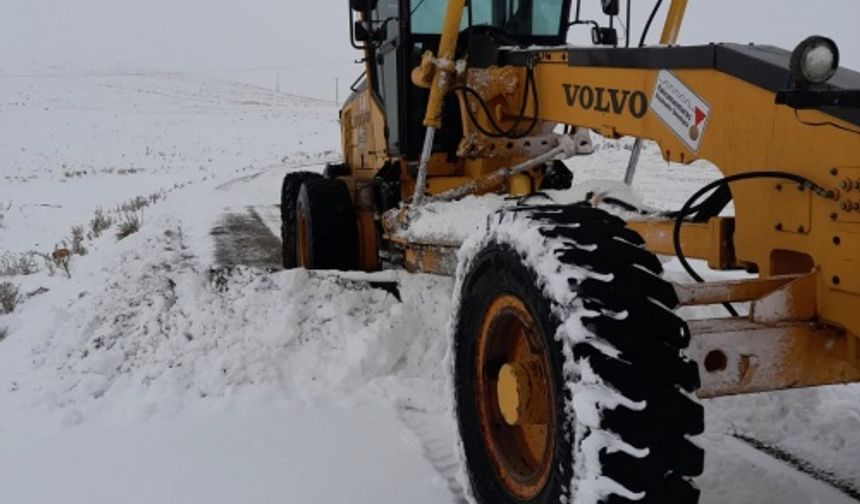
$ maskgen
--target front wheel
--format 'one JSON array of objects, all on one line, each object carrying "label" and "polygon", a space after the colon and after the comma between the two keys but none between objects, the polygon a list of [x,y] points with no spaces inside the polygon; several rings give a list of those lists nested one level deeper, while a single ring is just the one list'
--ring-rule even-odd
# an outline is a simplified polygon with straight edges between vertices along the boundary
[{"label": "front wheel", "polygon": [[624,222],[594,208],[552,206],[520,209],[498,214],[485,234],[466,243],[467,254],[458,281],[460,296],[454,339],[455,379],[458,421],[474,497],[482,504],[575,502],[585,504],[633,502],[695,504],[699,493],[689,478],[702,473],[704,452],[687,438],[703,432],[703,409],[690,395],[699,385],[697,365],[680,354],[689,341],[687,325],[669,309],[678,303],[672,287],[660,278],[661,263],[643,248],[641,238],[624,227]]}]

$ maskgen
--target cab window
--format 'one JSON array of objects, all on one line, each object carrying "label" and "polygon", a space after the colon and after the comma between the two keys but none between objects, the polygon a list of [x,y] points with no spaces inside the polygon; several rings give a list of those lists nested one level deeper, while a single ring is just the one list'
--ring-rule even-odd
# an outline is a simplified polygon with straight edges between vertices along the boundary
[{"label": "cab window", "polygon": [[[564,0],[471,0],[472,25],[489,25],[502,29],[510,35],[526,37],[537,36],[558,36],[561,30]],[[440,34],[448,0],[410,0],[410,11],[412,32],[416,34]],[[468,8],[461,22],[461,29],[468,27]]]}]

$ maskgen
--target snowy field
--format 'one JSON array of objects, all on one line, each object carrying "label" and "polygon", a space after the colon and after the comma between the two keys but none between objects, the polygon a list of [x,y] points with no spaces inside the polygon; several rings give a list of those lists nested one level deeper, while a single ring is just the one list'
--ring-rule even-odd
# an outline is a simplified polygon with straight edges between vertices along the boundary
[{"label": "snowy field", "polygon": [[[0,503],[438,503],[465,502],[451,408],[446,355],[453,280],[386,270],[366,279],[400,283],[400,299],[366,281],[278,268],[280,178],[289,170],[315,168],[339,155],[339,131],[335,105],[240,84],[178,74],[0,77],[0,284],[9,283],[17,291],[15,311],[0,317]],[[854,503],[860,496],[860,386],[845,386],[707,401],[708,432],[699,440],[708,450],[705,474],[699,480],[705,504]],[[718,174],[704,162],[688,167],[666,164],[651,145],[645,152],[637,183],[646,204],[675,209],[698,187]],[[595,154],[570,162],[579,181],[622,178],[628,155],[625,142],[602,143]],[[808,464],[809,476],[771,454]],[[55,261],[51,254],[61,247],[78,253]],[[116,235],[136,222],[140,229],[119,241]],[[552,195],[565,202],[578,197],[572,192]]]}]

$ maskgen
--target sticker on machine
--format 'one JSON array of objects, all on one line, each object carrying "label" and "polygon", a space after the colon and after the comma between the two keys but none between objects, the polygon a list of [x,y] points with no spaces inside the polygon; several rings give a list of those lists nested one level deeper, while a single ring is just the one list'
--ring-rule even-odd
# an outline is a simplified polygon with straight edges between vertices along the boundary
[{"label": "sticker on machine", "polygon": [[658,73],[651,105],[653,111],[682,141],[688,148],[697,153],[703,136],[710,117],[710,106],[706,103],[694,92],[669,71],[662,70]]}]

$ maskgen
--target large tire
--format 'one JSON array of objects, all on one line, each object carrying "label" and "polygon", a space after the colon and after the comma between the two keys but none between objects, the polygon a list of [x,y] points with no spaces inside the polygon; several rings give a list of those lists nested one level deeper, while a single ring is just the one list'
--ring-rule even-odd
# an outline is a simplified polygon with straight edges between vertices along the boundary
[{"label": "large tire", "polygon": [[690,341],[687,324],[670,310],[679,303],[672,287],[658,276],[663,272],[659,261],[644,248],[642,239],[619,219],[593,208],[553,206],[518,209],[497,214],[485,234],[468,241],[458,277],[460,297],[454,336],[455,386],[458,422],[474,496],[480,504],[618,503],[695,504],[700,493],[689,479],[702,473],[705,452],[688,439],[704,431],[704,410],[691,394],[700,386],[697,365],[681,354]]},{"label": "large tire", "polygon": [[358,238],[354,211],[348,187],[343,181],[337,179],[311,178],[304,182],[299,191],[296,208],[296,223],[297,233],[296,252],[298,265],[308,269],[323,269],[356,270],[358,265]]},{"label": "large tire", "polygon": [[283,179],[281,195],[281,224],[282,252],[282,263],[284,268],[290,269],[298,266],[296,251],[296,211],[298,195],[301,186],[306,180],[323,178],[319,173],[301,171],[289,173]]}]

